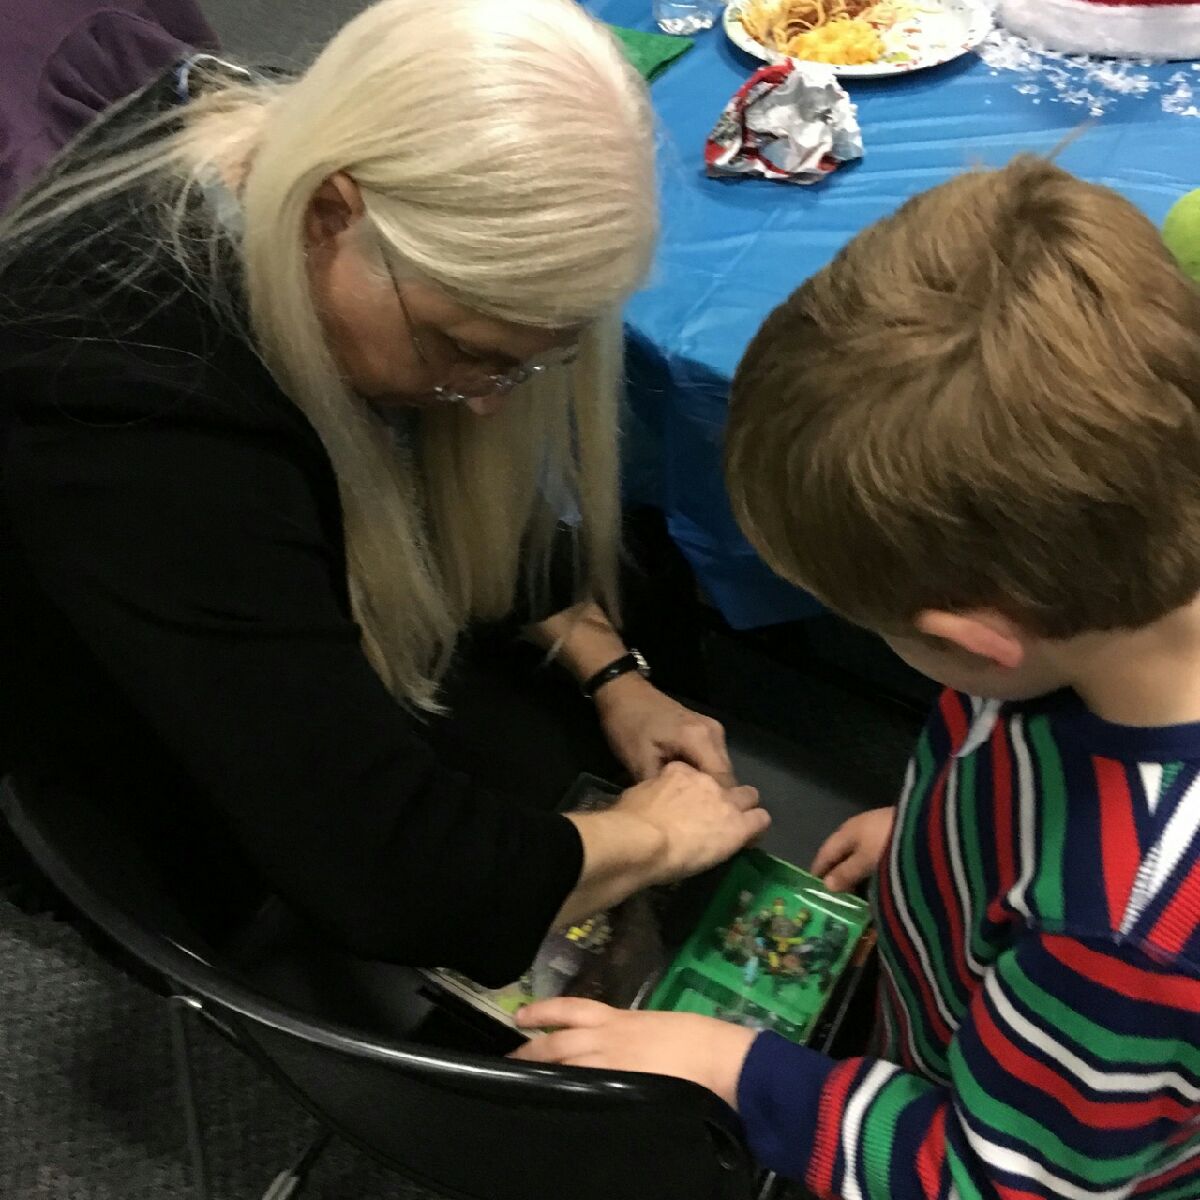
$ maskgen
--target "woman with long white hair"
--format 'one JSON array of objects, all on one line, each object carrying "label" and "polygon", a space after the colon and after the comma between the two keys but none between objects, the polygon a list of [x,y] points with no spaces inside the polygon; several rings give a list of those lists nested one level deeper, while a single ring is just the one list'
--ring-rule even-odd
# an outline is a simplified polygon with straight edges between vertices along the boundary
[{"label": "woman with long white hair", "polygon": [[[0,226],[0,629],[2,767],[62,772],[102,794],[147,839],[186,903],[218,892],[230,907],[273,889],[353,950],[372,957],[457,967],[493,983],[517,977],[549,926],[725,859],[766,825],[753,789],[735,787],[719,728],[653,689],[616,632],[619,522],[616,456],[621,304],[645,274],[655,235],[652,139],[644,92],[607,32],[570,0],[383,0],[352,21],[299,78],[266,78],[202,57],[185,63],[84,134]],[[506,620],[528,630],[587,686],[612,748],[639,782],[609,812],[564,816],[525,805],[519,778],[501,796],[436,752],[453,698],[445,686],[468,629]],[[529,737],[500,702],[475,719],[481,745]]]}]

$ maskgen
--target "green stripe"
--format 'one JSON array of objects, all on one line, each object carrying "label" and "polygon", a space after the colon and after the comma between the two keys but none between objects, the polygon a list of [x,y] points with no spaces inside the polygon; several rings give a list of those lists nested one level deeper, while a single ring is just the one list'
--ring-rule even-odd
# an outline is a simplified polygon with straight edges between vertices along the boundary
[{"label": "green stripe", "polygon": [[861,1140],[859,1176],[866,1179],[871,1200],[890,1200],[889,1176],[897,1123],[904,1110],[914,1101],[922,1098],[935,1088],[911,1073],[898,1073],[882,1087],[864,1115]]},{"label": "green stripe", "polygon": [[982,861],[979,808],[977,801],[977,758],[972,755],[961,761],[958,774],[958,837],[967,878],[967,884],[973,907],[978,906],[977,911],[972,911],[972,925],[969,933],[973,954],[977,961],[985,965],[994,959],[995,949],[982,937],[982,925],[986,912],[988,889],[985,870]]},{"label": "green stripe", "polygon": [[1128,1064],[1161,1069],[1182,1068],[1200,1079],[1200,1048],[1178,1040],[1142,1035],[1121,1034],[1097,1023],[1048,992],[1029,977],[1013,955],[1004,955],[996,964],[997,973],[1005,988],[1036,1016],[1038,1025],[1053,1031],[1058,1040],[1068,1040],[1091,1055],[1109,1064]]},{"label": "green stripe", "polygon": [[1063,863],[1067,804],[1065,783],[1061,760],[1046,717],[1038,717],[1028,723],[1029,740],[1034,752],[1037,784],[1034,797],[1040,831],[1041,844],[1036,873],[1031,890],[1034,902],[1033,907],[1043,921],[1062,921],[1064,916]]},{"label": "green stripe", "polygon": [[[949,975],[944,947],[947,940],[942,925],[935,919],[926,899],[925,886],[937,889],[931,871],[928,876],[918,867],[916,852],[917,844],[928,845],[928,838],[921,826],[928,823],[929,803],[910,805],[907,814],[906,828],[899,833],[904,892],[909,911],[917,927],[926,956],[932,966],[935,978],[931,983],[956,1017],[961,1019],[966,1007],[955,1002],[955,990]],[[922,775],[932,783],[936,767],[927,739],[923,737],[917,748],[916,756]],[[939,1062],[945,1064],[944,1054],[939,1054]]]},{"label": "green stripe", "polygon": [[1050,1163],[1055,1168],[1087,1180],[1090,1185],[1103,1187],[1120,1185],[1145,1174],[1148,1166],[1161,1149],[1156,1144],[1126,1156],[1098,1159],[1071,1146],[1033,1118],[1016,1108],[993,1097],[971,1073],[957,1041],[950,1046],[951,1069],[955,1088],[962,1105],[975,1120],[1024,1143],[1033,1159]]},{"label": "green stripe", "polygon": [[1174,761],[1163,764],[1161,786],[1159,796],[1155,797],[1148,797],[1151,807],[1155,806],[1165,793],[1173,784],[1183,770],[1184,765],[1183,761]]},{"label": "green stripe", "polygon": [[[906,961],[899,949],[888,936],[882,936],[878,943],[880,955],[887,963],[889,975],[902,1002],[915,1049],[921,1060],[929,1069],[945,1074],[946,1068],[945,1051],[930,1040],[928,1019],[923,1005],[914,990],[917,986]],[[907,808],[909,814],[924,806],[927,800],[932,764],[927,732],[923,732],[914,751],[915,774]],[[899,890],[907,897],[909,893],[908,879],[902,875],[904,868],[901,863],[901,877],[891,879],[893,895]],[[909,936],[897,913],[900,935],[907,940]],[[902,1043],[904,1039],[897,1020],[897,1040]],[[901,830],[897,830],[894,836],[902,840]],[[884,931],[888,927],[881,922]]]},{"label": "green stripe", "polygon": [[947,1147],[946,1163],[952,1183],[960,1200],[984,1200],[983,1194],[976,1184],[970,1172],[956,1151],[953,1145],[948,1142]]}]

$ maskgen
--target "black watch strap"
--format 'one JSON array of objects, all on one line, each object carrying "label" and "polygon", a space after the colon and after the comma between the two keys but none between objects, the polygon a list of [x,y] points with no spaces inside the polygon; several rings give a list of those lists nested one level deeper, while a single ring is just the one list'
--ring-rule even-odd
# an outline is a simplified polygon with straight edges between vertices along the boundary
[{"label": "black watch strap", "polygon": [[644,678],[650,678],[650,666],[640,651],[631,648],[629,652],[595,673],[582,686],[582,691],[585,697],[592,699],[600,688],[611,681],[631,672],[636,672]]}]

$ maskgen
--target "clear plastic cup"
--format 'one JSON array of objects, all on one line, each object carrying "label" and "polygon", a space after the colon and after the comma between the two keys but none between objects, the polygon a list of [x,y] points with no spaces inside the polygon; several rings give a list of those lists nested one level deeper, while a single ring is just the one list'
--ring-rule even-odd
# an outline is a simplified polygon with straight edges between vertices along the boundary
[{"label": "clear plastic cup", "polygon": [[723,0],[653,0],[653,16],[658,26],[663,32],[674,35],[689,35],[711,28],[717,19],[723,7]]}]

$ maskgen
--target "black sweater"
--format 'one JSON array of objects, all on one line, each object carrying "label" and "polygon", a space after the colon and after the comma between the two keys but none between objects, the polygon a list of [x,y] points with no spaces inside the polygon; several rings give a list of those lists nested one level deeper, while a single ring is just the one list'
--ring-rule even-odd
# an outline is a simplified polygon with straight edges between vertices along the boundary
[{"label": "black sweater", "polygon": [[[359,954],[411,963],[450,965],[497,984],[519,975],[580,871],[582,846],[570,821],[503,802],[437,762],[416,721],[397,705],[367,663],[349,606],[340,506],[332,467],[312,427],[219,313],[187,291],[151,236],[136,202],[86,214],[0,270],[0,735],[5,767],[50,763],[98,789],[148,834],[189,888],[215,887],[203,851],[242,855],[243,865]],[[136,283],[112,293],[112,280],[135,261],[145,268]],[[472,936],[486,913],[488,937]]]}]

